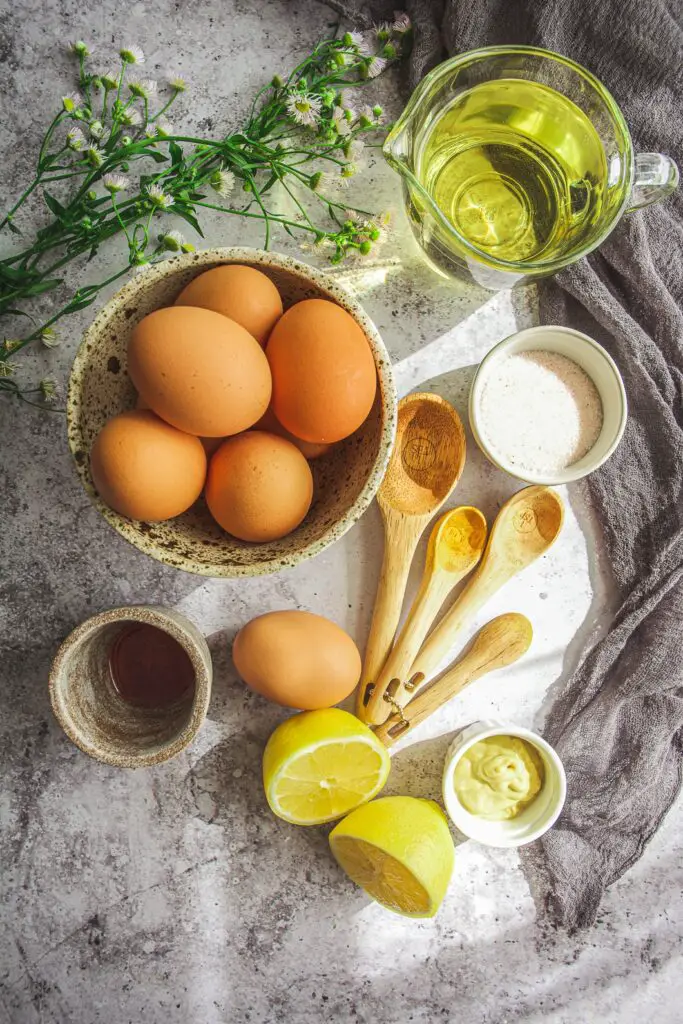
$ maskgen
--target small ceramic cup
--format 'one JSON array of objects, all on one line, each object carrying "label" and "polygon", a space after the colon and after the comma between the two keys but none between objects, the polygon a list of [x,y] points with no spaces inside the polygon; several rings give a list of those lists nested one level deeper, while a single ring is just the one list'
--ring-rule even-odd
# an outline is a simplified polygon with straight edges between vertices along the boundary
[{"label": "small ceramic cup", "polygon": [[[561,760],[552,747],[539,735],[529,730],[515,725],[490,721],[479,721],[468,726],[456,735],[447,753],[443,776],[443,798],[448,813],[455,827],[467,837],[488,846],[506,848],[518,847],[533,842],[550,829],[560,814],[566,798],[566,777]],[[508,736],[517,737],[534,746],[541,758],[544,768],[544,781],[540,793],[517,817],[504,821],[487,821],[468,812],[459,801],[454,785],[454,772],[461,757],[478,741],[495,736]]]},{"label": "small ceramic cup", "polygon": [[[100,613],[82,623],[62,643],[52,664],[49,679],[49,688],[54,714],[68,737],[86,754],[113,766],[131,768],[154,766],[172,758],[191,743],[205,720],[211,694],[212,666],[210,653],[204,637],[190,621],[178,612],[158,606],[139,605],[114,609]],[[123,700],[113,685],[109,662],[112,646],[119,634],[132,623],[141,623],[157,627],[170,635],[188,655],[194,670],[194,689],[171,705],[157,709],[137,707]]]},{"label": "small ceramic cup", "polygon": [[[561,485],[576,481],[593,472],[612,455],[622,438],[627,419],[627,399],[623,381],[615,362],[606,350],[589,336],[568,327],[547,325],[523,330],[501,341],[490,350],[479,365],[472,384],[469,399],[469,418],[473,434],[480,449],[493,465],[515,477],[531,484]],[[565,468],[556,471],[521,469],[512,464],[493,444],[487,436],[486,425],[481,413],[481,397],[485,384],[500,361],[508,356],[533,351],[544,351],[557,353],[570,359],[581,367],[593,382],[601,399],[603,414],[602,428],[594,444],[583,457]],[[519,414],[525,416],[524,408],[521,403]]]}]

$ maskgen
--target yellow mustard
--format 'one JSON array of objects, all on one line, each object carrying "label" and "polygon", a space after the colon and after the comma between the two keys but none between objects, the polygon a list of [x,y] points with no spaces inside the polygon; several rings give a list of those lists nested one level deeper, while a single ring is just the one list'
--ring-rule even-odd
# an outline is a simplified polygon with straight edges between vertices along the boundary
[{"label": "yellow mustard", "polygon": [[534,746],[517,737],[500,735],[482,739],[469,748],[457,762],[454,774],[454,788],[463,807],[472,814],[491,821],[501,821],[516,817],[540,792],[544,778],[543,761]]}]

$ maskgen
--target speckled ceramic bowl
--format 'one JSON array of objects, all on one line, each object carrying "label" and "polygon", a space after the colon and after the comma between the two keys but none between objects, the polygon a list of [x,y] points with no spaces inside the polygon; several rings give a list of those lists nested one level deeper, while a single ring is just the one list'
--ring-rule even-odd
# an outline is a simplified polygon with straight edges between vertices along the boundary
[{"label": "speckled ceramic bowl", "polygon": [[[192,742],[205,720],[211,695],[212,663],[208,645],[199,630],[184,616],[173,610],[159,606],[139,605],[108,610],[85,621],[66,638],[57,652],[50,671],[49,688],[54,714],[68,737],[87,754],[112,766],[132,768],[152,766],[164,762],[177,754]],[[173,637],[189,656],[194,672],[195,690],[168,707],[155,709],[133,706],[122,699],[113,685],[109,663],[110,652],[117,637],[131,622],[140,622],[159,628]]]},{"label": "speckled ceramic bowl", "polygon": [[[106,304],[84,336],[72,367],[67,404],[68,439],[83,487],[107,521],[132,544],[158,560],[183,570],[213,577],[251,576],[279,571],[315,555],[337,540],[357,521],[370,504],[385,473],[393,445],[396,426],[396,396],[389,357],[373,323],[358,304],[329,275],[285,256],[246,248],[226,248],[179,256],[157,265],[131,280]],[[127,345],[133,327],[154,309],[171,305],[187,283],[203,271],[228,263],[248,264],[266,273],[278,287],[286,308],[301,299],[317,297],[333,300],[349,312],[365,332],[376,363],[379,385],[375,406],[361,428],[322,458],[311,463],[315,486],[314,501],[304,521],[293,533],[280,540],[265,544],[249,544],[228,536],[215,523],[202,499],[179,518],[155,524],[133,521],[111,510],[97,495],[90,472],[89,453],[98,431],[112,416],[135,405],[136,395],[126,370]]]}]

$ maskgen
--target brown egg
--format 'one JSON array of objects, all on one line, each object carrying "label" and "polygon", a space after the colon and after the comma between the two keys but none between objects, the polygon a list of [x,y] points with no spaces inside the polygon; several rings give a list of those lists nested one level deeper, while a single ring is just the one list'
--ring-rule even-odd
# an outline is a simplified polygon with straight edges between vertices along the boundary
[{"label": "brown egg", "polygon": [[376,370],[371,349],[364,333],[352,317],[336,303],[321,299],[309,299],[297,303],[284,314],[273,329],[266,350],[273,377],[272,407],[279,421],[294,435],[309,442],[330,444],[349,436],[363,423],[372,408],[377,386]]},{"label": "brown egg", "polygon": [[347,697],[357,685],[361,671],[361,657],[353,640],[339,626],[320,616],[305,611],[279,611],[261,615],[245,625],[235,638],[232,654],[236,669],[248,686],[270,700],[282,705],[303,710],[313,710],[332,706]]},{"label": "brown egg", "polygon": [[156,522],[175,517],[190,507],[199,496],[204,485],[207,467],[206,455],[199,438],[175,429],[150,411],[130,410],[114,417],[101,429],[91,449],[91,470],[96,489],[106,504],[119,513],[133,519]]},{"label": "brown egg", "polygon": [[[208,458],[214,454],[225,438],[223,437],[199,437]],[[140,395],[138,395],[135,408],[142,410],[149,409],[149,406]],[[302,446],[307,442],[299,442]],[[316,446],[309,446],[312,448]]]},{"label": "brown egg", "polygon": [[269,404],[271,391],[271,375],[263,350],[244,328],[218,313],[198,308],[176,306],[154,311],[143,319],[133,330],[128,348],[128,372],[143,401],[161,417],[179,429],[197,435],[215,437],[233,435],[249,428],[262,416]]},{"label": "brown egg", "polygon": [[206,483],[205,496],[211,514],[228,533],[244,541],[265,542],[280,538],[293,531],[307,515],[313,496],[313,481],[309,465],[299,450],[284,438],[264,432],[249,431],[225,441],[211,459]]},{"label": "brown egg", "polygon": [[183,290],[176,301],[176,305],[202,307],[216,312],[228,317],[246,329],[263,347],[275,323],[283,314],[282,300],[276,287],[265,274],[251,267],[234,264],[216,267],[199,275]]},{"label": "brown egg", "polygon": [[284,428],[275,415],[271,406],[255,425],[253,429],[274,433],[287,439],[299,449],[307,460],[313,460],[322,456],[328,452],[332,446],[327,444],[316,444],[308,442],[296,437]]}]

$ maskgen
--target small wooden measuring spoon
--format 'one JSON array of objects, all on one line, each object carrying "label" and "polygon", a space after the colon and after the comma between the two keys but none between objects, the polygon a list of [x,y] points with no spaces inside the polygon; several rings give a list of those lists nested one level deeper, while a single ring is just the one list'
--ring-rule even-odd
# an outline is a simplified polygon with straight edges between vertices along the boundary
[{"label": "small wooden measuring spoon", "polygon": [[490,532],[486,550],[479,565],[454,604],[425,642],[411,667],[409,680],[414,691],[430,677],[463,628],[487,601],[514,576],[526,568],[547,551],[559,535],[564,520],[564,505],[559,495],[549,487],[535,485],[523,489],[515,494],[502,506]]},{"label": "small wooden measuring spoon", "polygon": [[469,649],[452,664],[443,676],[423,690],[400,714],[394,713],[382,724],[374,728],[375,733],[386,746],[390,746],[466,687],[490,672],[512,664],[525,654],[531,644],[533,632],[531,624],[525,616],[518,613],[507,613],[493,619],[480,630]]},{"label": "small wooden measuring spoon", "polygon": [[375,687],[366,708],[366,721],[375,724],[383,722],[391,712],[391,700],[401,701],[403,694],[403,682],[438,612],[449,593],[478,563],[484,551],[487,529],[486,520],[480,511],[472,507],[458,507],[442,515],[433,528],[430,536],[422,582],[407,619],[384,666],[377,679]]},{"label": "small wooden measuring spoon", "polygon": [[458,414],[448,402],[436,394],[418,393],[406,396],[399,402],[396,444],[388,469],[377,496],[384,524],[385,546],[374,610],[361,678],[357,692],[356,713],[363,721],[371,692],[370,687],[377,679],[391,648],[400,617],[407,580],[413,555],[420,537],[434,514],[440,509],[459,479],[464,466],[466,446],[464,429]]}]

